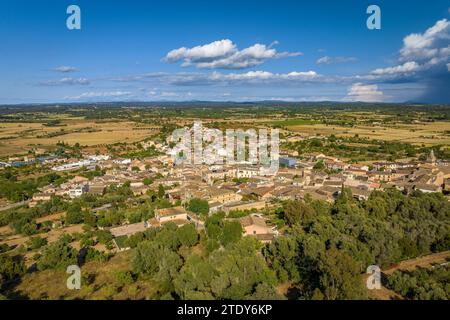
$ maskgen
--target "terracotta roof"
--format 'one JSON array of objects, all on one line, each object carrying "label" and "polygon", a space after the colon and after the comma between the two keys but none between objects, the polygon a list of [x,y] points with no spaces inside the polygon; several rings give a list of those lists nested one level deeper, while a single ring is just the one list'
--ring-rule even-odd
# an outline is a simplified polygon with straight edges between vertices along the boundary
[{"label": "terracotta roof", "polygon": [[250,215],[251,216],[246,216],[240,219],[241,224],[244,228],[245,227],[253,225],[257,225],[262,227],[266,227],[266,224],[264,219],[256,216]]},{"label": "terracotta roof", "polygon": [[117,237],[134,234],[138,232],[142,232],[146,230],[146,225],[144,222],[140,222],[134,224],[126,225],[110,229],[111,234],[115,237]]},{"label": "terracotta roof", "polygon": [[177,207],[168,208],[160,209],[156,209],[155,212],[157,215],[162,216],[170,216],[183,214],[187,214],[187,212],[183,207],[179,206]]}]

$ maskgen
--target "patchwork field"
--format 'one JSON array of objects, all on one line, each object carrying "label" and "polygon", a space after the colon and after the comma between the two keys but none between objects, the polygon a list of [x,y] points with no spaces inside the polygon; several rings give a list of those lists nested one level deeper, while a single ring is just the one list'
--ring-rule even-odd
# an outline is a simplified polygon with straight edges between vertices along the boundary
[{"label": "patchwork field", "polygon": [[52,148],[57,142],[64,142],[71,145],[78,143],[83,146],[89,146],[105,144],[111,144],[119,142],[126,142],[130,143],[142,140],[156,133],[158,127],[147,125],[140,125],[130,121],[110,122],[97,122],[89,120],[71,119],[62,121],[58,126],[46,126],[45,123],[0,123],[0,156],[24,153],[33,148],[40,148],[45,149]]},{"label": "patchwork field", "polygon": [[362,138],[377,139],[391,141],[399,141],[406,142],[418,145],[423,145],[430,146],[440,144],[450,145],[450,122],[434,122],[432,123],[406,124],[391,126],[386,126],[376,125],[372,126],[364,125],[357,125],[350,127],[334,125],[318,124],[306,124],[286,126],[288,130],[307,136],[324,135],[329,135],[334,134],[339,137],[351,137],[357,135]]}]

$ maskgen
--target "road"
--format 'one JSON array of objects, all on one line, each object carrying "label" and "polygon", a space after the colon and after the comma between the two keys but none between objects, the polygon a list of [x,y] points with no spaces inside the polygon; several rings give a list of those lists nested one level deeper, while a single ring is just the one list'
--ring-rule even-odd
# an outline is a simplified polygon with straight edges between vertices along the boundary
[{"label": "road", "polygon": [[3,211],[7,211],[5,210],[13,209],[27,204],[32,200],[25,200],[27,201],[23,201],[15,203],[1,207],[0,208],[0,212]]}]

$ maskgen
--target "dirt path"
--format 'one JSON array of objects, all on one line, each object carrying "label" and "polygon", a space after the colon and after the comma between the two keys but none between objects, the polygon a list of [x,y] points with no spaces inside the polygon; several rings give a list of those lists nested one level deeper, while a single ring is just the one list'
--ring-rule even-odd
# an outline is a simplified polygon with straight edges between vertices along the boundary
[{"label": "dirt path", "polygon": [[[399,263],[391,266],[381,272],[386,276],[390,275],[396,271],[396,270],[409,271],[413,270],[419,267],[425,268],[429,268],[436,264],[445,263],[450,257],[450,251],[446,251],[442,252],[415,258],[402,261]],[[383,286],[378,290],[369,290],[369,297],[373,299],[382,300],[390,300],[403,299],[403,297],[393,291]],[[366,283],[368,275],[363,276],[364,283]]]},{"label": "dirt path", "polygon": [[43,216],[44,217],[38,218],[36,219],[36,223],[39,224],[49,221],[51,221],[51,222],[59,220],[65,216],[65,212],[60,212],[55,214]]},{"label": "dirt path", "polygon": [[392,273],[397,270],[401,270],[408,271],[413,270],[418,267],[429,268],[434,264],[438,264],[446,262],[446,258],[450,258],[450,251],[446,251],[442,252],[433,254],[403,261],[384,270],[383,269],[383,273],[387,275],[393,274]]},{"label": "dirt path", "polygon": [[17,207],[23,206],[32,201],[30,200],[25,200],[27,201],[23,201],[7,205],[0,207],[0,211],[4,211],[9,210],[15,208],[19,208]]}]

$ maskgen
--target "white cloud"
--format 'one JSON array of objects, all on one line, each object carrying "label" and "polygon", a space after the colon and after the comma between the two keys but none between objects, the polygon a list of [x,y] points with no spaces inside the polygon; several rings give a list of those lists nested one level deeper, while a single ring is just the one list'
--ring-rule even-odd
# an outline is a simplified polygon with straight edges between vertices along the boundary
[{"label": "white cloud", "polygon": [[231,41],[227,39],[223,40],[217,41],[201,46],[198,46],[191,48],[182,47],[171,51],[167,54],[166,59],[169,62],[175,62],[185,58],[185,61],[194,61],[192,62],[207,60],[211,60],[231,55],[237,51],[235,44]]},{"label": "white cloud", "polygon": [[288,73],[273,73],[266,71],[250,71],[245,73],[230,73],[226,74],[217,72],[213,72],[210,76],[209,79],[213,81],[245,81],[249,82],[260,81],[272,81],[289,80],[310,81],[315,79],[320,76],[314,71],[300,72],[295,71]]},{"label": "white cloud", "polygon": [[316,64],[330,64],[331,62],[331,58],[328,56],[324,56],[320,58],[316,61]]},{"label": "white cloud", "polygon": [[217,72],[213,73],[210,78],[213,80],[253,80],[251,79],[265,80],[273,78],[275,76],[273,73],[265,71],[248,71],[250,72],[242,73],[233,73],[225,74]]},{"label": "white cloud", "polygon": [[414,61],[410,61],[398,66],[385,68],[379,68],[372,71],[371,73],[375,75],[389,75],[402,74],[414,72],[420,70],[420,65],[418,64]]},{"label": "white cloud", "polygon": [[450,63],[448,63],[447,66],[448,71],[450,72]]},{"label": "white cloud", "polygon": [[74,97],[66,97],[66,99],[73,100],[91,99],[96,98],[114,98],[130,96],[132,95],[132,93],[128,91],[111,91],[109,92],[86,92]]},{"label": "white cloud", "polygon": [[111,80],[123,82],[157,82],[162,85],[191,86],[213,85],[217,84],[224,85],[243,84],[247,83],[256,84],[267,84],[276,83],[291,84],[313,82],[330,82],[339,80],[338,77],[334,78],[321,75],[314,71],[294,71],[287,73],[274,73],[266,71],[251,71],[240,73],[224,73],[215,71],[211,73],[185,73],[167,74],[169,73],[132,75],[121,77],[112,78]]},{"label": "white cloud", "polygon": [[299,72],[294,71],[287,74],[281,75],[282,78],[297,78],[310,79],[318,77],[318,75],[315,71]]},{"label": "white cloud", "polygon": [[205,45],[198,46],[191,48],[182,47],[169,52],[164,59],[164,61],[173,63],[174,62],[183,61],[182,66],[186,67],[191,65],[202,68],[242,69],[256,66],[261,64],[270,59],[298,56],[303,54],[299,52],[278,52],[272,47],[279,42],[275,42],[268,46],[263,44],[255,44],[245,49],[239,50],[235,44],[230,39],[222,39],[224,40],[215,41]]},{"label": "white cloud", "polygon": [[379,90],[377,85],[370,85],[359,83],[354,83],[349,89],[347,95],[346,100],[352,101],[373,102],[379,102],[384,100],[383,92]]},{"label": "white cloud", "polygon": [[351,57],[339,56],[337,57],[323,56],[316,61],[316,64],[333,64],[338,63],[355,62],[357,59],[355,57]]},{"label": "white cloud", "polygon": [[180,99],[185,98],[190,98],[195,95],[195,94],[189,91],[185,92],[186,91],[161,91],[155,88],[152,89],[146,92],[147,96],[151,97],[153,99],[171,99],[178,98]]},{"label": "white cloud", "polygon": [[442,72],[450,58],[450,23],[447,19],[443,19],[436,22],[433,26],[429,28],[423,33],[414,33],[407,36],[403,39],[403,46],[399,52],[399,64],[393,67],[379,68],[372,71],[370,75],[366,76],[365,79],[370,80],[397,80],[401,78],[405,80],[418,79],[423,79],[431,77]]},{"label": "white cloud", "polygon": [[66,77],[61,79],[55,80],[50,80],[39,83],[42,85],[54,86],[67,85],[86,85],[90,84],[90,81],[88,79],[84,78],[76,78]]},{"label": "white cloud", "polygon": [[70,66],[60,66],[53,69],[53,70],[57,72],[67,73],[72,72],[78,71],[77,70],[77,68]]},{"label": "white cloud", "polygon": [[404,38],[402,50],[400,50],[401,60],[406,61],[428,60],[434,57],[439,57],[443,54],[448,56],[448,52],[441,52],[442,48],[448,45],[450,37],[450,23],[447,19],[443,19],[436,22],[435,25],[426,30],[423,34],[415,33],[409,35]]}]

